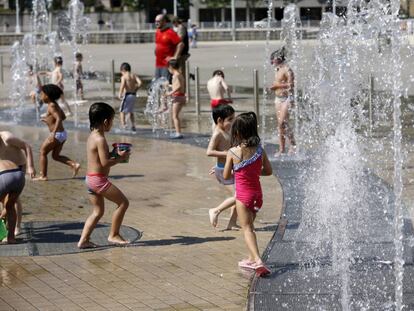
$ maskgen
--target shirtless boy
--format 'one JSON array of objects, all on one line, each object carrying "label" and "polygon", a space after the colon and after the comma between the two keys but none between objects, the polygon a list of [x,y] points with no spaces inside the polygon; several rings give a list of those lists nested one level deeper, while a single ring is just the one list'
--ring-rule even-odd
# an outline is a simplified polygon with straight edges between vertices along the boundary
[{"label": "shirtless boy", "polygon": [[[34,166],[32,149],[30,145],[24,141],[15,136],[11,132],[5,131],[0,131],[0,160],[7,160],[13,162],[23,173],[26,172],[30,175],[31,179],[35,177],[35,170]],[[22,211],[22,205],[19,199],[17,199],[14,207],[17,218],[16,217],[15,235],[19,234],[21,229]],[[2,209],[1,218],[5,218],[6,209]]]},{"label": "shirtless boy", "polygon": [[[227,104],[232,103],[231,95],[231,91],[224,79],[224,75],[223,71],[219,70],[214,70],[212,78],[208,80],[207,84],[207,88],[211,99],[211,109],[221,104]],[[227,99],[225,99],[225,93],[227,93]]]},{"label": "shirtless boy", "polygon": [[286,146],[286,136],[288,139],[290,144],[289,149],[289,154],[294,154],[296,145],[293,132],[289,125],[289,111],[294,103],[293,91],[294,85],[294,75],[291,69],[285,61],[285,49],[283,48],[272,53],[270,58],[271,62],[276,68],[274,84],[269,89],[275,91],[275,107],[278,124],[279,140],[279,150],[274,156],[279,156],[285,152]]},{"label": "shirtless boy", "polygon": [[125,113],[129,117],[131,124],[131,130],[136,132],[134,113],[134,107],[137,101],[137,92],[142,83],[140,79],[137,75],[131,73],[131,66],[127,63],[122,63],[120,69],[122,75],[121,79],[121,83],[119,93],[119,97],[122,101],[120,108],[120,118],[121,126],[124,130],[126,126]]},{"label": "shirtless boy", "polygon": [[83,57],[82,53],[78,52],[75,55],[74,73],[74,77],[76,86],[76,95],[80,97],[81,100],[84,100],[84,90],[82,81],[83,71],[82,63]]},{"label": "shirtless boy", "polygon": [[229,230],[236,230],[239,228],[236,223],[237,216],[234,193],[234,180],[225,180],[223,177],[223,172],[228,150],[231,146],[230,131],[232,123],[235,117],[235,111],[230,105],[222,104],[214,108],[212,113],[213,119],[216,125],[208,146],[206,154],[211,157],[216,157],[217,159],[216,165],[210,173],[215,175],[218,182],[225,187],[231,196],[225,199],[221,204],[214,208],[209,209],[209,214],[210,222],[213,227],[217,227],[218,223],[218,217],[220,213],[229,208],[231,208],[230,219],[226,229]]},{"label": "shirtless boy", "polygon": [[64,113],[56,101],[62,96],[62,90],[57,86],[53,84],[47,84],[42,87],[41,95],[40,95],[43,102],[48,105],[46,116],[41,119],[42,122],[45,122],[49,129],[50,135],[43,143],[40,150],[40,176],[34,179],[40,181],[48,181],[47,172],[48,160],[47,156],[52,151],[52,158],[57,161],[72,167],[73,173],[72,177],[76,176],[80,168],[80,164],[60,154],[60,153],[67,138],[67,133],[63,126],[63,122],[66,118]]}]

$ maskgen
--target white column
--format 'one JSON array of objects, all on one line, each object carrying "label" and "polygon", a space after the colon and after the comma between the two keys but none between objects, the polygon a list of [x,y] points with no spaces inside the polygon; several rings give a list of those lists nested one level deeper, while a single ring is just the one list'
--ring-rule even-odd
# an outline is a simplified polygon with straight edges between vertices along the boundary
[{"label": "white column", "polygon": [[235,41],[236,39],[235,19],[236,18],[235,13],[235,0],[231,0],[231,22],[232,36],[232,40]]},{"label": "white column", "polygon": [[17,34],[21,33],[20,25],[20,21],[19,10],[20,12],[19,4],[19,0],[16,0],[16,26],[15,31]]}]

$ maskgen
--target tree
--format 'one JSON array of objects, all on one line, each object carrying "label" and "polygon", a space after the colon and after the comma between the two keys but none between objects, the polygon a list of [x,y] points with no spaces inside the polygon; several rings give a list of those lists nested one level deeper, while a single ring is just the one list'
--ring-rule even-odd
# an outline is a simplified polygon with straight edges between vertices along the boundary
[{"label": "tree", "polygon": [[142,0],[123,0],[123,5],[130,9],[134,11],[140,11],[145,9],[146,7],[146,2],[148,1]]},{"label": "tree", "polygon": [[229,5],[231,1],[232,0],[201,0],[201,3],[205,4],[208,8],[222,8]]}]

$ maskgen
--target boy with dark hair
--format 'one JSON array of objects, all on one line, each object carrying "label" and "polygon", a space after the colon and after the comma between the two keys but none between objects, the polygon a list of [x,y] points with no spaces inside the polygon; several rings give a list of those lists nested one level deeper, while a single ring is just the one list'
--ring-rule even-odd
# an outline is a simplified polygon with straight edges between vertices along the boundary
[{"label": "boy with dark hair", "polygon": [[122,63],[120,69],[122,75],[121,79],[121,83],[119,93],[119,98],[122,100],[119,111],[120,111],[120,116],[121,126],[124,130],[126,127],[126,118],[125,113],[129,117],[131,124],[131,130],[136,132],[134,113],[134,107],[137,101],[137,92],[142,83],[140,79],[137,75],[131,73],[131,68],[130,64],[126,63]]},{"label": "boy with dark hair", "polygon": [[232,123],[235,117],[235,112],[232,106],[224,104],[221,104],[214,108],[212,114],[213,120],[216,125],[213,134],[211,138],[206,152],[207,156],[216,157],[217,161],[216,166],[211,170],[210,174],[214,174],[220,184],[224,185],[232,196],[227,198],[218,206],[209,210],[210,223],[213,227],[217,227],[218,221],[218,217],[222,211],[231,208],[230,219],[226,229],[229,230],[236,230],[239,228],[236,223],[237,217],[234,194],[233,180],[225,180],[223,177],[223,172],[228,149],[231,147],[230,142],[230,131]]}]

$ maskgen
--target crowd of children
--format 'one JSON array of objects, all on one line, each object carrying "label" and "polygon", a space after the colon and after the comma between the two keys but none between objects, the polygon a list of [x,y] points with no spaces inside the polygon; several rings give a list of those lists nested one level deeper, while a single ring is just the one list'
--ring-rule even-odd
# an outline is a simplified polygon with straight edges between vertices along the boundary
[{"label": "crowd of children", "polygon": [[[213,132],[206,152],[207,156],[216,158],[216,165],[209,171],[228,192],[228,197],[217,206],[209,210],[210,225],[217,228],[219,216],[224,210],[230,209],[230,219],[225,230],[242,230],[248,250],[248,257],[237,263],[241,268],[254,270],[259,276],[271,273],[260,257],[253,223],[263,203],[260,176],[272,175],[272,168],[257,132],[257,118],[253,112],[237,114],[231,104],[231,90],[224,80],[223,70],[216,70],[207,84],[211,102],[213,125]],[[0,217],[7,220],[8,234],[3,242],[16,243],[15,236],[21,232],[22,205],[19,197],[25,185],[24,174],[28,173],[33,180],[48,181],[48,154],[52,153],[53,159],[70,167],[74,178],[80,170],[80,164],[60,154],[68,135],[62,123],[72,113],[64,95],[63,75],[62,71],[63,59],[59,56],[54,58],[55,67],[53,71],[35,72],[30,65],[28,74],[32,90],[30,96],[37,110],[43,104],[47,104],[47,110],[41,119],[48,127],[50,134],[41,145],[40,152],[39,174],[37,177],[33,161],[33,151],[29,144],[6,131],[0,132],[0,200],[3,206]],[[105,135],[113,126],[115,111],[109,104],[98,102],[91,105],[89,109],[90,134],[87,143],[87,167],[86,180],[92,212],[86,220],[78,245],[79,248],[93,248],[97,245],[90,240],[91,234],[104,213],[104,199],[114,202],[117,206],[113,214],[111,229],[107,241],[112,244],[123,245],[130,243],[120,235],[120,228],[129,204],[127,197],[108,178],[111,167],[128,159],[131,150],[116,149],[110,152]],[[291,91],[293,87],[293,74],[284,62],[284,52],[272,53],[272,61],[278,68],[272,90],[276,91],[276,107],[281,135],[281,148],[280,152],[284,152],[285,138],[286,134],[294,148],[294,140],[290,133],[287,123],[287,111],[291,101]],[[119,96],[121,103],[119,110],[121,127],[126,129],[126,121],[130,121],[132,131],[136,130],[134,115],[134,107],[137,101],[137,91],[142,85],[140,78],[131,72],[131,66],[127,63],[122,63]],[[183,138],[180,116],[180,112],[186,103],[185,82],[177,60],[171,58],[168,62],[168,69],[172,77],[171,89],[164,95],[170,98],[171,106],[164,109],[170,109],[175,132],[170,138]],[[82,54],[76,52],[73,72],[75,80],[77,97],[84,98]],[[42,85],[40,76],[45,75],[51,77],[51,84]],[[59,99],[67,110],[66,115],[58,103]]]}]

